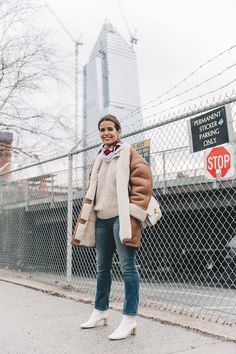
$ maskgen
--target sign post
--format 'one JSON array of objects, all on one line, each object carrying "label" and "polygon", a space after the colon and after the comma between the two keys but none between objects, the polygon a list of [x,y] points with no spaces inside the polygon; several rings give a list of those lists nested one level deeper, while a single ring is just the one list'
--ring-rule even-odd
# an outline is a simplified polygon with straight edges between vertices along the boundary
[{"label": "sign post", "polygon": [[211,179],[221,179],[231,177],[235,176],[234,175],[234,151],[233,146],[221,146],[213,147],[213,148],[206,151],[205,156],[205,165],[204,163],[205,168],[204,169],[206,178]]}]

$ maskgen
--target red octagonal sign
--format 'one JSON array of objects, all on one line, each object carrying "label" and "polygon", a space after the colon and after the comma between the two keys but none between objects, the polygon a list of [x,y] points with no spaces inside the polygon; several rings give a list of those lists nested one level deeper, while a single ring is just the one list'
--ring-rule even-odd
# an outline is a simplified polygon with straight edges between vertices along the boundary
[{"label": "red octagonal sign", "polygon": [[211,149],[209,153],[206,156],[206,162],[205,160],[206,165],[206,169],[209,174],[214,178],[219,177],[225,177],[231,168],[232,166],[232,161],[231,152],[228,150],[223,146],[219,146]]}]

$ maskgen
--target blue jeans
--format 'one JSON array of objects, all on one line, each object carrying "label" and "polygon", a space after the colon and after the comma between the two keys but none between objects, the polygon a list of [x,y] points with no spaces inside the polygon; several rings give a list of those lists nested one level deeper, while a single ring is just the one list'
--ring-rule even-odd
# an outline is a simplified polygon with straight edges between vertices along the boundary
[{"label": "blue jeans", "polygon": [[108,309],[109,305],[109,299],[112,280],[111,267],[112,269],[112,260],[115,249],[117,249],[122,270],[125,287],[125,298],[123,308],[123,315],[136,315],[138,311],[139,297],[139,286],[140,278],[136,266],[136,248],[128,247],[122,244],[119,235],[119,217],[115,217],[108,219],[101,219],[97,218],[96,225],[96,240],[97,262],[97,284],[95,302],[95,308],[102,311]]}]

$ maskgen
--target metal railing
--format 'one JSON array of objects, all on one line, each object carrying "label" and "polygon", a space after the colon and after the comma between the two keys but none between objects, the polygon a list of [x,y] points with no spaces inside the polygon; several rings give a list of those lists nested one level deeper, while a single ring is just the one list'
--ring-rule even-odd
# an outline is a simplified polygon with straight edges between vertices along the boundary
[{"label": "metal railing", "polygon": [[[151,140],[151,164],[154,181],[154,193],[159,199],[164,215],[155,227],[144,229],[142,237],[142,246],[138,253],[137,262],[141,280],[141,305],[158,308],[216,321],[225,324],[235,325],[236,313],[236,184],[235,178],[211,181],[204,176],[204,163],[203,152],[191,153],[188,146],[187,120],[203,112],[230,102],[234,129],[236,122],[236,97],[231,98],[164,120],[160,120],[148,127],[144,127],[135,132],[126,132],[123,140],[133,143],[147,139]],[[61,285],[69,285],[76,289],[95,297],[96,257],[95,249],[75,248],[70,245],[71,234],[85,194],[88,173],[96,153],[96,145],[68,155],[41,162],[0,175],[0,267],[20,271],[33,279]],[[123,290],[122,275],[116,253],[113,264],[113,285],[110,300],[123,301]]]}]

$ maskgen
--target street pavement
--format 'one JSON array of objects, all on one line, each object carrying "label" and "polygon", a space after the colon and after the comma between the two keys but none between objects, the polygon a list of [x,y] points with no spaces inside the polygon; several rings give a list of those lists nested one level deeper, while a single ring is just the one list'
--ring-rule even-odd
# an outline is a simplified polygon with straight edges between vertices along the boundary
[{"label": "street pavement", "polygon": [[108,336],[118,325],[122,315],[119,311],[109,310],[109,326],[100,326],[93,329],[81,330],[79,324],[87,320],[93,308],[90,304],[81,303],[71,299],[55,296],[23,286],[3,281],[0,281],[0,354],[100,354],[120,354],[124,353],[161,354],[236,354],[236,343],[225,341],[176,326],[165,324],[146,318],[138,317],[137,335],[121,341],[109,341]]}]

